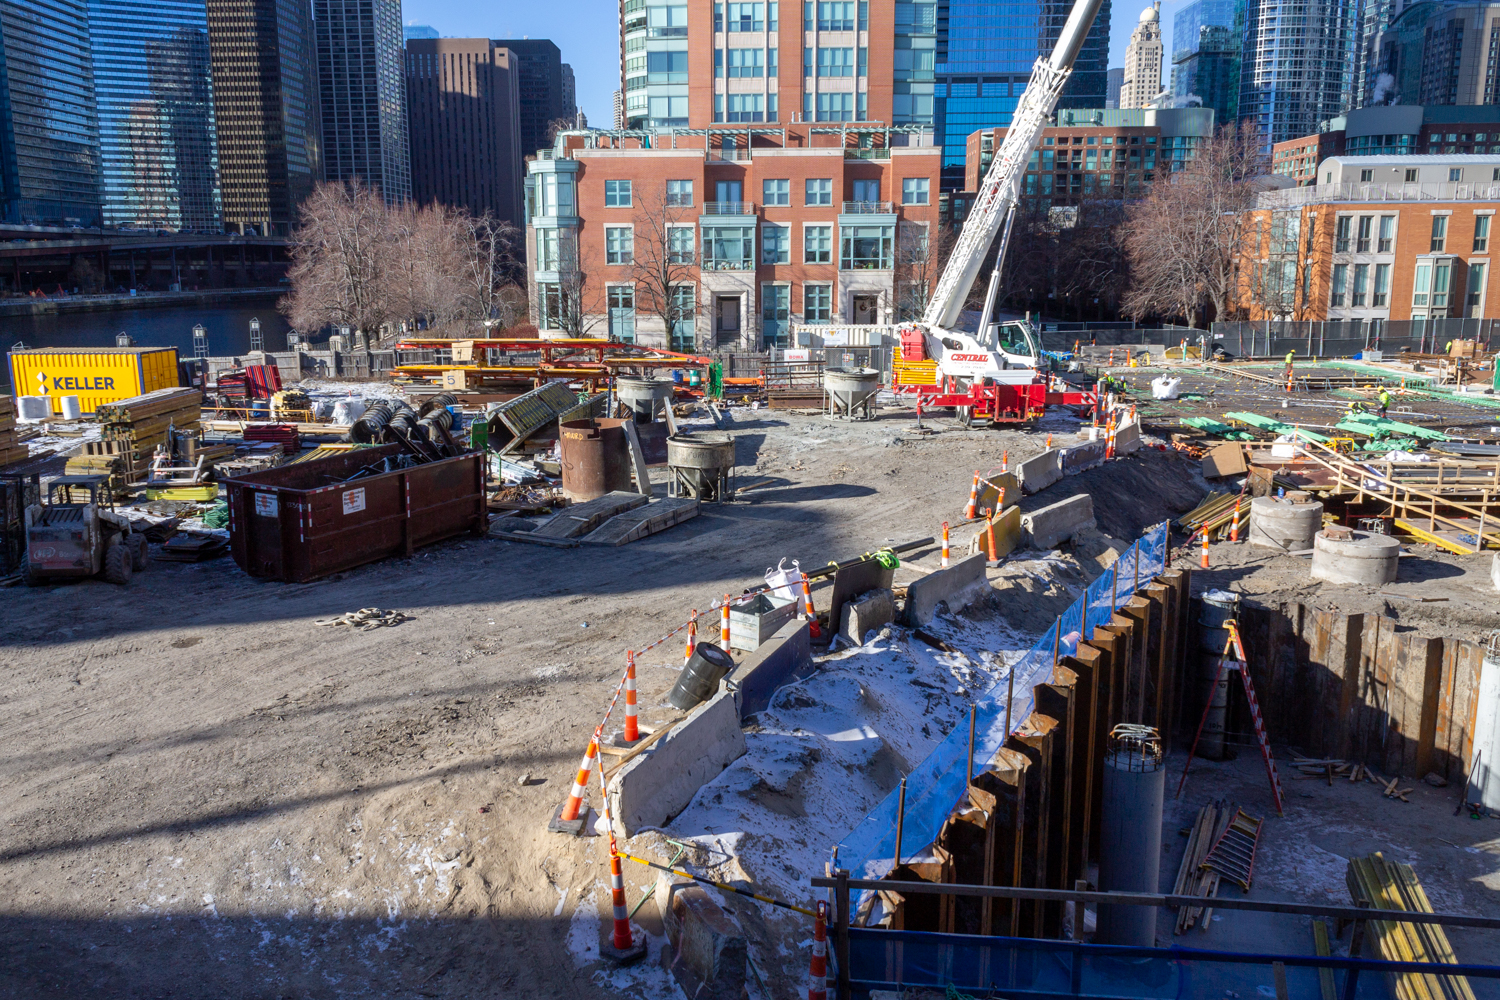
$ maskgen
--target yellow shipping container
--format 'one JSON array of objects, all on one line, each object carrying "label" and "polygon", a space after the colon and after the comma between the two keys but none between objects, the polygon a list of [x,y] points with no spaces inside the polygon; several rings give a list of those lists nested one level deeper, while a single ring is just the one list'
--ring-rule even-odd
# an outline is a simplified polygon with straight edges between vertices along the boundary
[{"label": "yellow shipping container", "polygon": [[16,395],[45,395],[50,397],[53,414],[61,414],[61,397],[77,395],[83,413],[93,413],[98,406],[180,384],[176,348],[169,347],[47,348],[11,352],[12,385]]}]

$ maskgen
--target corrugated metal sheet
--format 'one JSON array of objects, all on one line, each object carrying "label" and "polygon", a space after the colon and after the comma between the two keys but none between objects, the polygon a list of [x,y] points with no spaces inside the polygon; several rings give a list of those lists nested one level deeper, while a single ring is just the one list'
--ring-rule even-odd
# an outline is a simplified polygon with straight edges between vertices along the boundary
[{"label": "corrugated metal sheet", "polygon": [[45,395],[50,397],[53,414],[61,414],[61,397],[78,396],[82,411],[92,413],[100,405],[179,385],[176,348],[52,348],[12,351],[11,358],[13,388],[18,395]]}]

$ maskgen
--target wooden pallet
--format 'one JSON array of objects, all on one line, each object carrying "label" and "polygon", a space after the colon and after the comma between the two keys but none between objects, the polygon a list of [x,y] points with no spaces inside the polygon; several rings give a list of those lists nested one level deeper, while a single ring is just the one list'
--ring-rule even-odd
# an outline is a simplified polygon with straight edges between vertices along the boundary
[{"label": "wooden pallet", "polygon": [[647,504],[649,498],[643,494],[621,491],[614,491],[590,500],[571,505],[553,516],[529,534],[542,538],[562,539],[567,538],[579,538],[591,532],[605,521],[628,510]]},{"label": "wooden pallet", "polygon": [[700,511],[699,500],[688,498],[662,498],[617,515],[608,520],[580,540],[585,544],[611,546],[618,546],[638,540],[697,516]]}]

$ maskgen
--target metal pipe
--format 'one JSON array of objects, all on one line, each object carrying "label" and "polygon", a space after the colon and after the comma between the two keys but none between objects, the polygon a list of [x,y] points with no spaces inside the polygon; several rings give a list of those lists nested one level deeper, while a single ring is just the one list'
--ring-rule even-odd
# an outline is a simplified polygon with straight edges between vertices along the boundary
[{"label": "metal pipe", "polygon": [[904,808],[907,780],[903,777],[900,784],[898,803],[898,811],[895,835],[894,862],[893,868],[899,868],[901,863],[902,847],[902,832],[904,821]]}]

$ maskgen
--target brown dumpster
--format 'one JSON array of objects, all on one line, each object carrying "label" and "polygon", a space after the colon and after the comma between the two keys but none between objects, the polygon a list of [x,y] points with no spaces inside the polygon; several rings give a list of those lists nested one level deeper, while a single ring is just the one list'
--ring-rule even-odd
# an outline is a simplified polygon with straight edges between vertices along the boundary
[{"label": "brown dumpster", "polygon": [[352,450],[342,455],[247,474],[220,482],[227,494],[231,552],[236,563],[250,575],[299,583],[393,556],[411,556],[416,548],[465,532],[481,537],[487,530],[483,454],[478,452],[390,471],[378,471],[386,459],[405,454],[399,444]]}]

